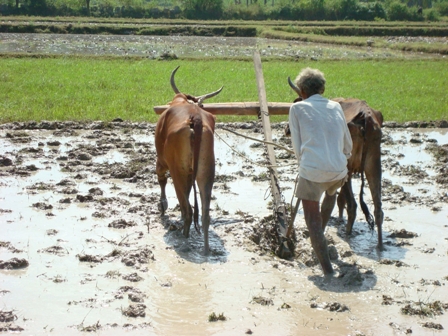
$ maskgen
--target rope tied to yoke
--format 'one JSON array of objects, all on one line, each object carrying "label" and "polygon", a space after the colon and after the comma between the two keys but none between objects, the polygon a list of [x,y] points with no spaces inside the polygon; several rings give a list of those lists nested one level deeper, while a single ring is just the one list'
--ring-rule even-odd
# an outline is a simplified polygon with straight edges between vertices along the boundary
[{"label": "rope tied to yoke", "polygon": [[[222,136],[218,134],[215,129],[215,133],[221,141],[222,141],[234,152],[248,161],[254,165],[265,168],[280,168],[285,167],[292,166],[295,164],[279,165],[263,165],[253,161],[247,157],[247,156],[240,152],[236,150],[224,140]],[[294,152],[290,149],[284,146],[276,144],[277,143],[262,140],[245,135],[234,131],[223,127],[222,129],[226,131],[230,132],[236,135],[252,140],[257,142],[275,146],[276,147],[286,150],[289,153],[294,154]]]}]

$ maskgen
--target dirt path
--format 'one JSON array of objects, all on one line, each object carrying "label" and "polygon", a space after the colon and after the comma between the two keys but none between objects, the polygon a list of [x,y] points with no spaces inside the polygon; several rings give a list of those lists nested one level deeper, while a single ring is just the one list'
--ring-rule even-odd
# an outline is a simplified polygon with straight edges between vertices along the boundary
[{"label": "dirt path", "polygon": [[[159,190],[155,173],[154,124],[105,123],[41,123],[0,125],[0,330],[32,335],[79,335],[90,330],[105,335],[196,335],[298,335],[398,335],[403,334],[426,335],[443,334],[442,328],[448,329],[448,267],[448,166],[448,129],[385,128],[383,140],[383,200],[385,216],[384,233],[387,250],[380,254],[376,249],[376,233],[370,231],[363,217],[359,213],[352,237],[346,237],[343,221],[333,217],[327,232],[333,253],[333,261],[341,276],[329,282],[324,281],[309,244],[301,210],[295,222],[298,241],[294,260],[277,259],[269,250],[269,243],[261,234],[269,227],[270,199],[264,150],[257,143],[239,138],[217,127],[217,173],[212,203],[211,256],[201,256],[202,238],[192,230],[192,238],[182,238],[179,207],[170,181],[168,188],[169,208],[165,217],[161,218],[157,209]],[[278,149],[279,172],[286,202],[290,202],[296,173],[295,159]],[[231,125],[239,131],[261,139],[260,126],[250,122]],[[282,137],[282,125],[273,125],[275,140],[290,146],[289,139]],[[354,189],[359,190],[359,181],[355,178]],[[243,158],[226,145],[243,154]]]}]

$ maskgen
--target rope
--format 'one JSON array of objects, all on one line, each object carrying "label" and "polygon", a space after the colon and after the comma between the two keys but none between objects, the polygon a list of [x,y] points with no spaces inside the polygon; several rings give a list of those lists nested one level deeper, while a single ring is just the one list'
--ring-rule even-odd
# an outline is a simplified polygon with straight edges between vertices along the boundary
[{"label": "rope", "polygon": [[234,149],[215,131],[215,133],[221,140],[222,141],[233,151],[240,156],[244,158],[250,162],[251,163],[258,166],[263,167],[265,167],[264,166],[257,163],[249,159],[248,157]]},{"label": "rope", "polygon": [[[221,141],[222,141],[233,151],[240,156],[244,158],[254,165],[265,168],[279,168],[291,166],[296,164],[280,165],[262,165],[255,162],[249,159],[247,156],[236,150],[225,141],[215,130],[215,133]],[[235,134],[238,135],[260,142],[265,143],[270,143],[258,139],[249,137],[227,129],[223,128],[225,130]],[[272,144],[278,147],[283,147],[273,143]]]},{"label": "rope", "polygon": [[[294,220],[296,216],[301,201],[302,200],[298,199],[294,208],[293,207],[293,199],[297,188],[298,180],[299,175],[297,175],[295,182],[294,192],[291,198],[291,208],[292,212],[289,225],[288,226],[286,237],[288,239],[291,234],[293,227]],[[244,135],[229,129],[222,127],[221,129],[225,130],[234,134],[251,140],[269,145],[272,145],[281,149],[285,150],[291,154],[295,154],[293,150],[284,146],[279,145],[275,143],[268,141],[259,140],[259,139]],[[283,167],[295,165],[295,163],[282,166],[274,165],[270,165],[264,166],[256,163],[251,160],[241,153],[232,148],[215,130],[215,134],[233,151],[253,164],[262,167],[272,168],[273,167]],[[268,196],[272,192],[268,189],[265,193],[265,199],[267,199],[266,194],[269,190]]]},{"label": "rope", "polygon": [[291,154],[295,154],[294,151],[287,147],[279,145],[273,142],[268,141],[260,140],[259,139],[244,135],[229,129],[222,127],[223,131],[224,130],[251,140],[252,140],[266,144],[275,146],[284,150]]}]

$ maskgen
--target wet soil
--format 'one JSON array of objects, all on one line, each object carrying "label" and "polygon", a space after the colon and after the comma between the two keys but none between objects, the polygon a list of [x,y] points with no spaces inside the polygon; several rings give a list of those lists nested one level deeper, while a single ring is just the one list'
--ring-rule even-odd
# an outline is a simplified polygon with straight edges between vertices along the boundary
[{"label": "wet soil", "polygon": [[[336,208],[326,233],[337,277],[325,279],[311,248],[301,208],[295,220],[296,249],[294,257],[286,261],[275,256],[271,234],[272,208],[264,147],[223,130],[218,122],[216,133],[216,176],[211,207],[211,255],[202,256],[202,236],[192,229],[190,239],[183,238],[179,207],[170,181],[167,187],[169,209],[162,217],[157,207],[159,189],[155,172],[154,124],[118,122],[107,123],[49,122],[0,124],[0,331],[37,335],[52,334],[78,335],[90,332],[106,335],[199,335],[227,335],[244,334],[267,335],[396,335],[400,334],[435,335],[448,328],[448,268],[448,180],[448,128],[416,128],[393,125],[385,128],[382,142],[384,231],[386,252],[376,251],[376,233],[370,230],[364,218],[358,214],[351,237],[345,234],[344,219],[339,219]],[[276,148],[281,190],[288,206],[292,197],[297,170],[294,157]],[[262,138],[261,125],[255,122],[224,125],[251,137]],[[283,135],[283,124],[273,124],[274,140],[285,146],[292,146]],[[354,178],[354,190],[359,190],[360,178]],[[367,190],[368,207],[373,210]]]},{"label": "wet soil", "polygon": [[[250,37],[177,36],[153,36],[119,35],[54,34],[9,33],[0,33],[0,53],[51,55],[80,55],[103,56],[132,56],[143,57],[152,59],[208,57],[240,57],[252,58],[255,50],[259,50],[261,56],[266,57],[320,60],[325,59],[353,59],[440,58],[445,57],[437,54],[426,54],[411,52],[396,51],[385,48],[343,46],[306,42]],[[392,37],[384,39],[391,43],[407,40],[412,41],[410,37]],[[446,43],[446,38],[436,38],[424,37],[427,43],[435,42]]]}]

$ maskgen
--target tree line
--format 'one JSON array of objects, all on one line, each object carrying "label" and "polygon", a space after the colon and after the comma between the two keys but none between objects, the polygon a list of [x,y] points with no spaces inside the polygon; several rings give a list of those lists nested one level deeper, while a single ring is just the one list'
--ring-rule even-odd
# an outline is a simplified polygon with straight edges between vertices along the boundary
[{"label": "tree line", "polygon": [[372,21],[376,20],[399,21],[436,21],[442,16],[448,16],[448,0],[378,0],[374,1],[366,0],[0,0],[0,16],[17,15],[42,16],[80,16],[103,17],[132,18],[164,18],[212,20],[325,20],[333,21],[350,20]]}]

